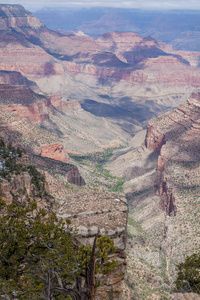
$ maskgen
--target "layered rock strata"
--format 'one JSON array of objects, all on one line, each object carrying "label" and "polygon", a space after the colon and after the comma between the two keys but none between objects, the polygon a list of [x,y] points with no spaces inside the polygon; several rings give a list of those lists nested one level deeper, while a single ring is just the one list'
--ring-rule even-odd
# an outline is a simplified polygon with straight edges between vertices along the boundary
[{"label": "layered rock strata", "polygon": [[199,165],[200,155],[199,133],[200,127],[200,94],[196,93],[191,96],[187,103],[180,106],[173,111],[155,120],[151,121],[148,127],[146,138],[146,144],[148,149],[156,151],[158,148],[160,154],[158,158],[157,173],[160,178],[158,185],[157,194],[160,198],[160,204],[166,215],[164,223],[164,232],[163,239],[160,246],[166,256],[168,265],[168,272],[174,278],[174,266],[175,262],[180,262],[184,257],[197,251],[200,244],[199,231],[197,221],[200,217],[199,212],[199,177],[200,163]]},{"label": "layered rock strata", "polygon": [[117,251],[114,257],[119,263],[116,270],[108,275],[106,278],[102,278],[103,284],[97,290],[96,295],[96,299],[101,300],[111,299],[108,297],[113,289],[113,299],[120,299],[121,288],[121,284],[123,280],[126,267],[126,257],[125,252],[127,235],[126,231],[127,217],[127,203],[124,195],[120,194],[90,191],[92,192],[78,192],[76,195],[70,194],[58,204],[57,211],[57,215],[65,219],[69,219],[73,228],[75,228],[77,232],[75,233],[74,237],[78,243],[90,244],[92,245],[96,235],[100,236],[107,235],[114,240]]},{"label": "layered rock strata", "polygon": [[[1,5],[0,9],[2,13],[0,19],[2,26],[0,32],[1,36],[0,45],[0,70],[19,72],[30,80],[35,82],[40,90],[49,94],[61,93],[63,97],[84,102],[88,99],[94,100],[98,103],[114,104],[118,113],[125,105],[130,116],[125,128],[130,127],[129,131],[136,131],[134,120],[143,121],[151,117],[160,110],[165,111],[170,107],[175,107],[185,100],[189,93],[200,86],[199,68],[197,63],[198,59],[198,54],[179,52],[174,51],[163,43],[148,37],[143,38],[136,34],[114,32],[106,34],[96,41],[89,37],[81,36],[67,35],[49,30],[36,18],[20,6]],[[119,114],[112,114],[112,119],[115,118],[118,126],[123,126],[119,121]],[[145,115],[142,119],[140,109]],[[121,119],[126,113],[122,113]]]},{"label": "layered rock strata", "polygon": [[0,103],[5,106],[7,110],[13,112],[22,117],[23,117],[32,122],[41,123],[49,120],[49,114],[53,112],[53,108],[50,99],[41,95],[36,94],[28,87],[24,85],[20,86],[16,86],[6,85],[2,84],[4,85],[0,85]]},{"label": "layered rock strata", "polygon": [[156,119],[151,120],[148,125],[145,138],[145,134],[137,133],[131,141],[131,146],[116,152],[112,159],[107,166],[116,177],[119,169],[121,170],[120,175],[125,178],[124,191],[128,200],[129,208],[127,254],[128,267],[126,280],[130,295],[130,299],[170,299],[170,294],[173,290],[173,284],[176,277],[176,265],[185,260],[185,257],[199,251],[200,242],[199,221],[200,216],[199,209],[199,199],[200,189],[199,185],[200,163],[199,125],[200,111],[200,93],[194,93],[187,102],[176,109]]}]

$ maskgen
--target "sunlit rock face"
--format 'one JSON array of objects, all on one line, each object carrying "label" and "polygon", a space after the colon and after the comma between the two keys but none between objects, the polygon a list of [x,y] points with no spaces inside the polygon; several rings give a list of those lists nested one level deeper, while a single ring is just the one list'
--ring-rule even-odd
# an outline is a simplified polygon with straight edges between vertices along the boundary
[{"label": "sunlit rock face", "polygon": [[63,146],[63,145],[56,144],[52,144],[54,145],[42,146],[40,154],[41,156],[50,158],[61,161],[65,163],[67,163],[69,159],[67,154]]}]

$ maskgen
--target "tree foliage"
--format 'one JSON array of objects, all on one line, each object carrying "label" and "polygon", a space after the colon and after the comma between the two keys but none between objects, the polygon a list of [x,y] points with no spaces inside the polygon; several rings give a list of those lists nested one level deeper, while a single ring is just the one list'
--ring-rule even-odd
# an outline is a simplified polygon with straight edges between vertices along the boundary
[{"label": "tree foliage", "polygon": [[50,300],[57,299],[86,299],[94,299],[95,290],[97,283],[95,277],[96,273],[106,274],[116,267],[117,262],[107,255],[115,253],[115,248],[112,241],[106,236],[96,238],[93,247],[81,245],[78,247],[74,244],[69,230],[67,230],[69,223],[62,220],[58,220],[54,214],[48,214],[42,209],[38,209],[36,203],[29,201],[26,205],[16,201],[8,205],[2,199],[0,202],[0,295],[8,295],[12,298],[23,299],[46,299]]},{"label": "tree foliage", "polygon": [[192,292],[200,294],[200,253],[198,253],[187,257],[184,262],[178,265],[178,274],[177,278],[175,282],[176,287],[176,291],[181,292]]},{"label": "tree foliage", "polygon": [[0,176],[1,176],[5,178],[12,174],[16,174],[18,175],[21,171],[25,171],[24,165],[17,163],[17,159],[21,157],[25,152],[25,150],[18,147],[17,148],[13,147],[12,143],[10,142],[6,145],[2,139],[0,139],[0,155],[1,161]]},{"label": "tree foliage", "polygon": [[37,210],[37,206],[35,202],[31,202],[24,206],[18,202],[7,205],[1,199],[0,235],[0,283],[1,293],[12,296],[16,296],[21,299],[53,299],[54,292],[58,279],[56,276],[61,276],[64,284],[67,285],[73,283],[73,278],[70,272],[75,269],[76,263],[74,253],[74,245],[70,234],[66,233],[65,224],[62,220],[58,220],[54,214],[49,215],[42,209]]}]

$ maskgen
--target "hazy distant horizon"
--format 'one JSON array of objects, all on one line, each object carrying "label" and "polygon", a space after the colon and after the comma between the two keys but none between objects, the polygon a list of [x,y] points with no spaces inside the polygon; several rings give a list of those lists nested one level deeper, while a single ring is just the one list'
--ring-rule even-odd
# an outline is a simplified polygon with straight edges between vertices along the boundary
[{"label": "hazy distant horizon", "polygon": [[66,8],[90,8],[94,7],[125,8],[132,8],[152,10],[171,10],[175,9],[184,10],[200,10],[200,0],[191,0],[186,2],[185,0],[176,0],[172,1],[172,0],[167,1],[153,0],[155,1],[149,0],[139,0],[139,4],[137,0],[122,1],[110,0],[106,1],[104,0],[100,1],[82,0],[83,1],[76,0],[72,1],[60,0],[54,1],[56,0],[35,0],[34,2],[30,2],[30,0],[18,0],[17,2],[12,0],[2,0],[0,3],[3,4],[20,4],[24,6],[28,10],[35,11],[44,8],[53,8],[57,7],[57,8],[61,7]]}]

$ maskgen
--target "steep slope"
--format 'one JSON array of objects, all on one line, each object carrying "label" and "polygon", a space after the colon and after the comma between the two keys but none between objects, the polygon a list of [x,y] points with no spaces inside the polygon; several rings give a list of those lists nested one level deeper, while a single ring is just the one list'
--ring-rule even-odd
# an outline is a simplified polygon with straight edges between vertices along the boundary
[{"label": "steep slope", "polygon": [[[157,139],[157,148],[161,150],[158,159],[158,165],[157,170],[160,174],[160,181],[158,190],[158,194],[160,198],[160,205],[165,210],[167,215],[171,217],[167,221],[165,227],[165,236],[163,241],[161,247],[169,259],[169,272],[178,256],[178,261],[182,260],[184,256],[192,253],[198,250],[200,241],[198,224],[199,214],[199,176],[199,145],[198,136],[199,138],[200,93],[191,96],[187,103],[179,107],[174,111],[157,120],[149,124],[147,132],[146,141],[147,148],[155,151],[154,145]],[[179,236],[178,240],[173,240],[172,236]],[[160,137],[158,140],[158,134]]]},{"label": "steep slope", "polygon": [[173,282],[176,276],[176,265],[185,259],[185,257],[199,250],[200,243],[199,224],[199,129],[200,103],[200,94],[196,93],[191,96],[185,104],[157,119],[152,119],[148,124],[146,133],[138,133],[132,140],[129,148],[118,151],[107,166],[115,176],[119,169],[122,171],[118,174],[126,179],[124,190],[128,199],[129,209],[128,232],[128,272],[126,282],[136,299],[148,299],[147,294],[156,299],[170,298],[169,294],[172,292]]}]

